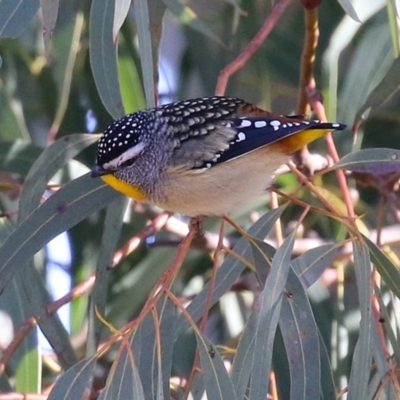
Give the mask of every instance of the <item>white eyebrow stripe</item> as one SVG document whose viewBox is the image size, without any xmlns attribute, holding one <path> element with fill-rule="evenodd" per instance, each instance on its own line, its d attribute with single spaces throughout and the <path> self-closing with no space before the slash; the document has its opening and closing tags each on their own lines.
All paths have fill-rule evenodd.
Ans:
<svg viewBox="0 0 400 400">
<path fill-rule="evenodd" d="M 119 156 L 112 160 L 104 164 L 103 167 L 106 169 L 114 170 L 118 168 L 121 164 L 130 159 L 135 157 L 140 154 L 140 152 L 146 147 L 145 143 L 141 142 L 127 150 Z"/>
</svg>

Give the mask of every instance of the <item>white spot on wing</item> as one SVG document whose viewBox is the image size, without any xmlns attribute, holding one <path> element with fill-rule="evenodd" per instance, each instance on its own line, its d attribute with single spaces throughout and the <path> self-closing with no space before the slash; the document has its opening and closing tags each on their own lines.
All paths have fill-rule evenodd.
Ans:
<svg viewBox="0 0 400 400">
<path fill-rule="evenodd" d="M 265 121 L 256 121 L 254 125 L 255 125 L 256 128 L 262 128 L 266 126 L 267 124 L 267 122 Z"/>
<path fill-rule="evenodd" d="M 278 130 L 280 125 L 281 125 L 281 122 L 278 120 L 272 120 L 270 123 L 270 124 L 273 128 L 275 132 L 276 131 Z"/>
<path fill-rule="evenodd" d="M 240 126 L 238 127 L 240 128 L 247 127 L 251 126 L 251 121 L 249 120 L 243 119 L 241 122 Z"/>
<path fill-rule="evenodd" d="M 237 136 L 236 142 L 240 142 L 245 140 L 246 138 L 246 136 L 244 132 L 239 132 Z"/>
</svg>

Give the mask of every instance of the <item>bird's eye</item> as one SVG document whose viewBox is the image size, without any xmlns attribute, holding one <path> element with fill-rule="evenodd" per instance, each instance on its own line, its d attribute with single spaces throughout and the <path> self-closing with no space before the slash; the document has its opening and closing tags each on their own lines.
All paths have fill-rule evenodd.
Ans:
<svg viewBox="0 0 400 400">
<path fill-rule="evenodd" d="M 137 157 L 133 157 L 123 162 L 118 166 L 120 167 L 127 167 L 133 165 L 136 160 Z"/>
</svg>

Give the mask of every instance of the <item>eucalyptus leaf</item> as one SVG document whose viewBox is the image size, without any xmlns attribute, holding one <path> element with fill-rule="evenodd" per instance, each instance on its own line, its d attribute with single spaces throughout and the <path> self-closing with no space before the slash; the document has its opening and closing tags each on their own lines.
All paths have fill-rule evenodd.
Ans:
<svg viewBox="0 0 400 400">
<path fill-rule="evenodd" d="M 91 358 L 82 360 L 66 371 L 56 382 L 48 397 L 48 400 L 72 400 L 83 399 L 86 397 L 91 385 L 93 372 L 96 365 L 96 358 Z"/>
<path fill-rule="evenodd" d="M 117 63 L 117 47 L 113 40 L 113 28 L 114 8 L 115 2 L 112 0 L 92 0 L 90 16 L 90 62 L 97 89 L 104 106 L 114 119 L 118 119 L 124 115 L 123 105 L 119 87 Z"/>
<path fill-rule="evenodd" d="M 343 157 L 334 165 L 332 169 L 344 169 L 355 172 L 362 173 L 367 173 L 376 175 L 380 175 L 398 172 L 400 171 L 400 150 L 381 148 L 375 148 L 373 149 L 365 149 L 353 152 L 348 154 Z"/>
<path fill-rule="evenodd" d="M 15 274 L 21 271 L 35 254 L 47 243 L 60 233 L 65 231 L 96 211 L 101 209 L 121 195 L 98 180 L 92 179 L 86 175 L 66 185 L 51 197 L 24 220 L 6 240 L 0 248 L 0 293 L 6 287 Z"/>
<path fill-rule="evenodd" d="M 0 37 L 19 37 L 26 28 L 31 20 L 39 9 L 39 0 L 22 0 L 18 1 L 12 0 L 2 0 L 0 3 Z"/>
</svg>

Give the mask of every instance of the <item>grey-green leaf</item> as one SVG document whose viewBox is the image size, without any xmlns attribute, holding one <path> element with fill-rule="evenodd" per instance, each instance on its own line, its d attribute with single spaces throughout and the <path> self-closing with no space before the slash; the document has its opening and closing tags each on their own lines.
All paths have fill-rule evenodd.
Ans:
<svg viewBox="0 0 400 400">
<path fill-rule="evenodd" d="M 348 397 L 349 400 L 356 400 L 366 398 L 367 391 L 371 368 L 372 356 L 372 328 L 371 291 L 371 263 L 367 246 L 363 243 L 353 242 L 354 258 L 354 266 L 356 275 L 359 303 L 361 316 L 359 336 L 354 353 L 352 363 L 350 375 Z"/>
<path fill-rule="evenodd" d="M 115 360 L 107 381 L 106 385 L 98 399 L 101 400 L 124 400 L 128 399 L 145 400 L 144 392 L 138 372 L 136 367 L 134 361 L 128 351 L 125 349 Z"/>
<path fill-rule="evenodd" d="M 347 14 L 353 19 L 357 22 L 361 22 L 350 0 L 338 0 L 339 3 Z"/>
<path fill-rule="evenodd" d="M 400 85 L 400 57 L 399 57 L 393 61 L 385 75 L 382 79 L 377 85 L 371 92 L 368 96 L 364 103 L 358 111 L 353 122 L 357 123 L 362 117 L 365 112 L 372 107 L 375 107 L 383 103 L 392 97 L 395 92 L 399 89 Z"/>
<path fill-rule="evenodd" d="M 22 270 L 33 256 L 37 252 L 47 243 L 60 233 L 67 230 L 94 212 L 104 207 L 121 195 L 100 181 L 86 175 L 67 184 L 25 219 L 7 239 L 0 248 L 0 293 L 16 273 Z"/>
<path fill-rule="evenodd" d="M 90 389 L 90 387 L 92 380 L 92 376 L 96 363 L 96 358 L 89 359 L 85 359 L 79 362 L 65 372 L 57 381 L 48 398 L 48 400 L 74 400 L 87 398 L 87 394 Z"/>
<path fill-rule="evenodd" d="M 27 175 L 21 195 L 19 207 L 19 221 L 24 219 L 39 205 L 41 197 L 45 191 L 48 182 L 54 174 L 81 151 L 88 146 L 97 140 L 97 135 L 81 134 L 64 136 L 45 149 L 35 162 Z"/>
<path fill-rule="evenodd" d="M 385 148 L 375 148 L 373 149 L 365 149 L 350 153 L 339 160 L 340 161 L 333 166 L 333 169 L 344 169 L 361 173 L 368 173 L 378 175 L 386 174 L 400 171 L 400 150 L 389 149 Z"/>
<path fill-rule="evenodd" d="M 309 288 L 321 275 L 324 271 L 331 263 L 340 251 L 341 244 L 326 244 L 307 251 L 295 259 L 291 261 L 292 267 L 299 279 L 305 289 Z"/>
<path fill-rule="evenodd" d="M 368 247 L 370 254 L 371 260 L 375 266 L 382 277 L 385 283 L 394 294 L 400 299 L 400 273 L 398 269 L 388 257 L 382 251 L 376 244 L 366 237 L 364 236 L 365 243 Z"/>
<path fill-rule="evenodd" d="M 197 331 L 196 332 L 196 338 L 200 356 L 200 362 L 208 399 L 219 400 L 223 400 L 228 399 L 233 400 L 237 399 L 232 383 L 222 359 L 217 351 L 208 339 Z"/>
<path fill-rule="evenodd" d="M 53 35 L 54 28 L 56 24 L 58 13 L 59 4 L 59 0 L 40 0 L 41 7 L 43 20 L 43 35 L 45 50 L 47 55 L 49 55 L 50 47 L 51 43 L 51 39 Z"/>
<path fill-rule="evenodd" d="M 113 23 L 113 41 L 116 42 L 118 34 L 128 14 L 131 3 L 131 0 L 115 0 L 114 18 Z"/>
<path fill-rule="evenodd" d="M 228 256 L 224 262 L 218 270 L 211 304 L 215 304 L 223 294 L 227 292 L 245 267 L 241 261 L 233 256 Z M 286 208 L 285 205 L 269 212 L 259 219 L 248 231 L 248 235 L 263 239 L 268 234 L 273 227 L 275 222 L 281 215 Z M 209 290 L 209 284 L 207 284 L 197 296 L 192 301 L 187 309 L 194 320 L 198 320 L 203 314 Z M 241 238 L 234 248 L 233 251 L 246 260 L 250 260 L 252 256 L 251 249 L 246 238 Z M 177 326 L 177 335 L 189 328 L 189 324 L 181 314 Z"/>
<path fill-rule="evenodd" d="M 250 400 L 262 399 L 267 397 L 268 389 L 268 380 L 264 378 L 269 375 L 272 357 L 272 348 L 281 309 L 282 298 L 288 275 L 290 268 L 290 261 L 295 239 L 295 231 L 287 237 L 276 253 L 273 259 L 270 271 L 259 301 L 258 310 L 256 310 L 257 318 L 256 329 L 254 339 L 255 340 L 253 357 L 251 367 L 252 373 L 250 379 L 250 389 L 249 396 Z"/>
<path fill-rule="evenodd" d="M 316 324 L 311 306 L 306 293 L 298 277 L 291 268 L 289 272 L 287 281 L 283 298 L 279 324 L 286 351 L 289 366 L 291 387 L 290 388 L 291 398 L 297 400 L 317 399 L 320 395 L 320 381 L 321 373 L 319 339 L 319 332 Z"/>
<path fill-rule="evenodd" d="M 39 8 L 39 0 L 22 0 L 18 1 L 12 0 L 2 0 L 0 3 L 0 37 L 18 37 L 26 28 L 31 20 L 37 12 Z"/>
<path fill-rule="evenodd" d="M 93 74 L 97 89 L 104 106 L 113 118 L 117 119 L 124 115 L 123 105 L 119 85 L 117 63 L 117 47 L 113 40 L 113 30 L 114 8 L 115 2 L 112 0 L 93 0 L 90 15 L 90 43 L 89 47 L 90 55 L 90 61 Z"/>
</svg>

